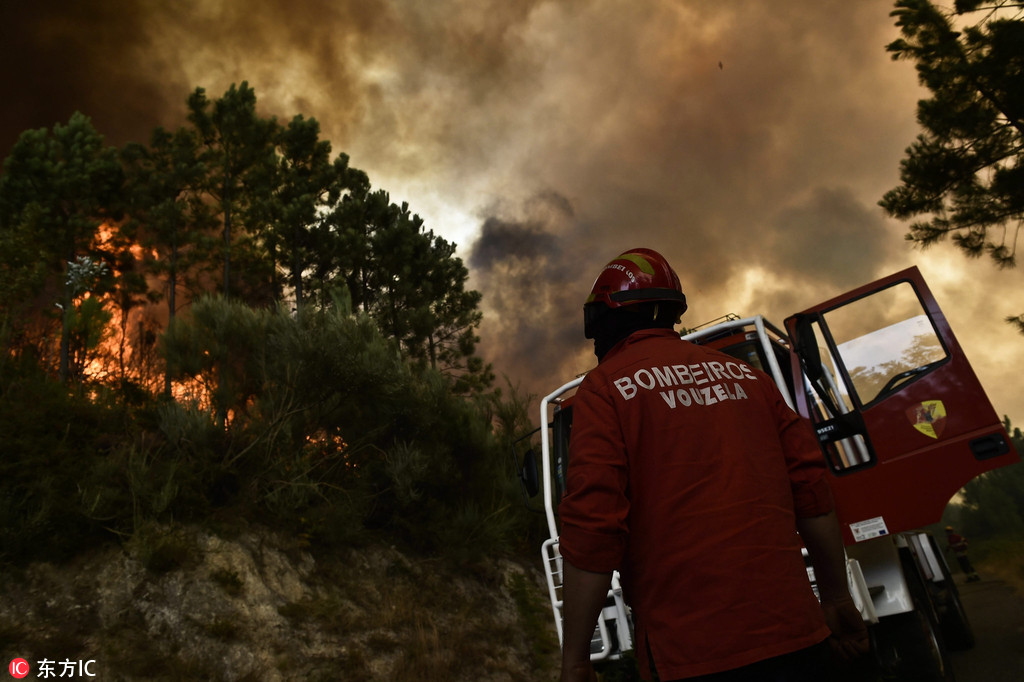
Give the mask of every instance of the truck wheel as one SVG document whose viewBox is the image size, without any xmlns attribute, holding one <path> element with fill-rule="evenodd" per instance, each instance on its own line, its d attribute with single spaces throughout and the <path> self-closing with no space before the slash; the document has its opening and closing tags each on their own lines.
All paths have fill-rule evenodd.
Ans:
<svg viewBox="0 0 1024 682">
<path fill-rule="evenodd" d="M 967 650 L 973 648 L 976 642 L 972 627 L 963 608 L 957 586 L 944 560 L 941 563 L 943 575 L 943 580 L 934 598 L 938 618 L 944 641 L 949 650 L 958 651 Z M 940 551 L 934 538 L 929 537 L 933 548 L 937 555 L 941 557 Z"/>
<path fill-rule="evenodd" d="M 973 648 L 976 642 L 972 627 L 963 608 L 957 588 L 950 582 L 949 586 L 938 599 L 938 604 L 940 623 L 944 640 L 948 648 L 955 651 L 967 650 Z"/>
<path fill-rule="evenodd" d="M 953 672 L 939 634 L 926 615 L 919 610 L 883 617 L 877 626 L 876 653 L 883 671 L 895 679 L 907 682 L 954 682 Z"/>
</svg>

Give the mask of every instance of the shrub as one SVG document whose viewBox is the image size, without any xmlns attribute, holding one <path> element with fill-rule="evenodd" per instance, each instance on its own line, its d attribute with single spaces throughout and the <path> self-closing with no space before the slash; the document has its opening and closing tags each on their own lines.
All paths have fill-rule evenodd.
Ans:
<svg viewBox="0 0 1024 682">
<path fill-rule="evenodd" d="M 58 559 L 72 555 L 108 532 L 103 529 L 103 520 L 90 512 L 97 502 L 80 483 L 94 471 L 105 467 L 111 451 L 124 434 L 124 418 L 120 407 L 86 397 L 50 378 L 30 360 L 3 355 L 0 359 L 0 464 L 0 561 L 26 561 L 35 558 Z"/>
<path fill-rule="evenodd" d="M 293 534 L 299 547 L 326 548 L 360 541 L 366 532 L 385 532 L 424 551 L 439 551 L 464 561 L 510 549 L 527 524 L 515 482 L 505 467 L 508 436 L 528 426 L 523 401 L 514 391 L 471 397 L 454 394 L 450 380 L 434 370 L 409 363 L 367 316 L 353 314 L 340 299 L 334 307 L 293 316 L 283 309 L 258 310 L 216 297 L 196 302 L 190 318 L 177 317 L 162 346 L 177 380 L 200 389 L 192 399 L 122 401 L 115 392 L 79 395 L 50 380 L 30 362 L 17 367 L 9 356 L 0 362 L 0 426 L 7 434 L 0 470 L 0 558 L 74 552 L 101 537 L 126 537 L 150 527 L 211 518 L 209 514 L 258 520 Z"/>
</svg>

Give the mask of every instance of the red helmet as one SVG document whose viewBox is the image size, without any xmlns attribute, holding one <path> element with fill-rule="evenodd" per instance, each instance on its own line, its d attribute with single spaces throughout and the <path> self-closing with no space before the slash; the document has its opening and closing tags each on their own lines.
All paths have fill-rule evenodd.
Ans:
<svg viewBox="0 0 1024 682">
<path fill-rule="evenodd" d="M 584 306 L 584 334 L 586 338 L 595 338 L 602 333 L 603 321 L 612 310 L 648 302 L 668 302 L 677 307 L 672 319 L 677 321 L 687 308 L 686 299 L 681 289 L 679 278 L 663 256 L 651 249 L 637 248 L 623 253 L 606 265 L 594 283 L 591 293 Z M 665 313 L 671 309 L 666 307 Z"/>
<path fill-rule="evenodd" d="M 603 303 L 613 309 L 648 301 L 669 301 L 681 304 L 680 315 L 686 310 L 686 298 L 682 291 L 679 278 L 663 256 L 654 250 L 642 248 L 626 251 L 607 264 L 597 278 L 586 303 Z"/>
</svg>

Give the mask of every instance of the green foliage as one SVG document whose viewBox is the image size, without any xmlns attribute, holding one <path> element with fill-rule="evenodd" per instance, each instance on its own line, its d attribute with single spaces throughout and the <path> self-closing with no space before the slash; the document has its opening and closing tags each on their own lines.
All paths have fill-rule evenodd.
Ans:
<svg viewBox="0 0 1024 682">
<path fill-rule="evenodd" d="M 298 115 L 281 131 L 276 200 L 269 206 L 274 218 L 265 242 L 272 259 L 287 272 L 287 284 L 291 289 L 296 309 L 302 309 L 306 301 L 306 287 L 320 254 L 337 252 L 324 246 L 337 239 L 338 217 L 345 213 L 340 208 L 351 203 L 355 197 L 363 197 L 369 189 L 369 182 L 364 172 L 349 167 L 347 154 L 339 154 L 332 164 L 330 160 L 331 143 L 319 139 L 319 122 Z M 283 287 L 278 286 L 277 296 L 283 297 Z"/>
<path fill-rule="evenodd" d="M 179 307 L 178 290 L 197 291 L 201 276 L 210 269 L 214 258 L 216 217 L 204 193 L 207 169 L 200 157 L 200 142 L 194 130 L 184 127 L 173 133 L 158 127 L 152 134 L 149 146 L 129 143 L 120 153 L 127 177 L 126 188 L 127 219 L 124 230 L 143 246 L 142 254 L 153 254 L 137 265 L 152 278 L 162 280 L 163 286 L 146 294 L 148 299 L 166 301 L 167 317 L 172 323 Z M 128 309 L 138 300 L 131 296 L 139 291 L 138 286 L 125 297 L 127 304 L 122 306 L 122 324 L 126 323 Z M 170 396 L 170 376 L 164 371 L 164 394 Z"/>
<path fill-rule="evenodd" d="M 239 87 L 232 84 L 222 97 L 213 101 L 208 99 L 203 88 L 197 88 L 187 100 L 188 118 L 196 133 L 200 145 L 198 157 L 206 171 L 202 188 L 213 200 L 219 211 L 218 219 L 223 235 L 221 259 L 223 264 L 221 291 L 228 296 L 241 294 L 246 301 L 265 304 L 271 300 L 271 265 L 258 256 L 258 239 L 267 229 L 270 215 L 266 203 L 273 194 L 276 159 L 275 140 L 279 129 L 276 119 L 261 118 L 256 112 L 256 94 L 244 80 Z"/>
<path fill-rule="evenodd" d="M 963 504 L 951 504 L 947 506 L 941 525 L 931 530 L 944 546 L 942 526 L 951 525 L 970 541 L 970 558 L 983 572 L 1004 579 L 1018 594 L 1024 594 L 1024 462 L 1019 462 L 987 473 L 970 482 L 962 491 Z M 1018 453 L 1024 454 L 1024 432 L 1011 425 L 1009 418 L 1004 417 L 1004 425 Z M 956 566 L 950 553 L 950 565 Z"/>
<path fill-rule="evenodd" d="M 963 514 L 965 531 L 976 537 L 989 537 L 1008 534 L 1024 534 L 1024 496 L 1020 495 L 1021 485 L 1024 481 L 1024 467 L 1020 463 L 982 475 L 965 486 L 964 493 L 966 508 Z"/>
<path fill-rule="evenodd" d="M 385 338 L 366 315 L 351 315 L 342 297 L 330 310 L 305 310 L 295 317 L 282 310 L 256 310 L 219 297 L 197 302 L 189 319 L 179 318 L 164 340 L 169 366 L 210 386 L 211 414 L 195 423 L 198 433 L 185 436 L 180 419 L 173 431 L 166 420 L 163 429 L 169 443 L 210 444 L 191 454 L 195 462 L 209 457 L 218 474 L 200 477 L 205 480 L 227 475 L 252 496 L 247 502 L 318 543 L 339 537 L 338 527 L 386 530 L 421 548 L 466 547 L 477 553 L 500 550 L 522 526 L 514 484 L 504 469 L 504 439 L 496 436 L 491 419 L 495 410 L 504 411 L 506 421 L 521 426 L 529 420 L 509 407 L 499 395 L 475 400 L 458 396 L 439 372 L 408 364 L 393 342 Z M 224 442 L 219 445 L 210 424 L 222 424 Z"/>
<path fill-rule="evenodd" d="M 121 207 L 122 170 L 115 149 L 104 147 L 102 138 L 85 115 L 75 112 L 66 125 L 57 124 L 50 130 L 43 129 L 26 131 L 19 138 L 5 162 L 0 184 L 0 238 L 10 250 L 0 251 L 0 272 L 6 273 L 0 280 L 14 289 L 0 298 L 5 301 L 0 310 L 25 327 L 53 314 L 55 304 L 63 318 L 60 334 L 58 372 L 63 381 L 71 378 L 71 333 L 69 326 L 81 293 L 72 271 L 81 256 L 96 264 L 111 256 L 95 239 L 100 225 L 117 217 Z M 42 308 L 26 309 L 23 303 L 43 294 L 49 284 L 49 300 Z M 17 275 L 13 272 L 25 266 L 27 274 Z"/>
<path fill-rule="evenodd" d="M 33 324 L 46 323 L 58 310 L 33 310 L 37 298 L 48 283 L 48 263 L 40 257 L 40 246 L 34 241 L 38 238 L 33 229 L 40 221 L 40 206 L 32 206 L 24 208 L 20 220 L 14 219 L 10 214 L 0 215 L 0 289 L 4 294 L 0 299 L 0 313 L 7 324 L 17 336 L 27 336 Z M 0 180 L 0 201 L 4 201 L 3 197 L 2 180 Z M 16 340 L 9 336 L 5 340 L 8 344 Z M 17 346 L 25 346 L 24 341 Z"/>
<path fill-rule="evenodd" d="M 923 219 L 912 223 L 906 238 L 927 247 L 949 236 L 967 256 L 974 257 L 987 253 L 1000 268 L 1014 267 L 1017 239 L 1024 215 L 1024 15 L 1020 3 L 1002 0 L 982 4 L 973 0 L 955 2 L 955 14 L 948 14 L 928 0 L 897 0 L 893 13 L 902 35 L 886 47 L 894 58 L 915 61 L 920 83 L 931 91 L 931 98 L 918 102 L 918 120 L 924 130 L 907 150 L 901 165 L 901 186 L 887 192 L 879 204 L 891 215 L 904 220 L 922 215 Z"/>
<path fill-rule="evenodd" d="M 175 131 L 155 130 L 148 144 L 107 149 L 87 118 L 76 113 L 66 125 L 23 133 L 0 177 L 0 424 L 0 562 L 70 554 L 102 537 L 133 538 L 153 550 L 157 565 L 169 545 L 153 529 L 208 518 L 254 518 L 293 532 L 299 544 L 313 548 L 358 541 L 366 534 L 383 532 L 426 551 L 443 550 L 464 559 L 509 549 L 529 524 L 503 454 L 510 435 L 529 426 L 522 398 L 488 390 L 494 375 L 476 354 L 480 294 L 466 289 L 468 274 L 452 244 L 430 232 L 407 205 L 396 206 L 340 153 L 334 160 L 315 120 L 296 116 L 286 127 L 257 114 L 255 92 L 244 82 L 211 101 L 200 87 L 187 99 L 188 124 Z M 165 301 L 167 326 L 161 336 L 148 306 Z"/>
<path fill-rule="evenodd" d="M 199 87 L 187 99 L 188 124 L 173 132 L 156 128 L 148 145 L 130 144 L 120 151 L 106 148 L 86 117 L 76 113 L 67 126 L 25 132 L 7 160 L 0 184 L 0 283 L 0 312 L 19 325 L 17 340 L 23 347 L 44 335 L 61 334 L 55 366 L 62 379 L 83 382 L 69 325 L 85 290 L 75 292 L 70 269 L 81 257 L 107 266 L 106 276 L 86 289 L 115 313 L 120 332 L 116 376 L 120 383 L 142 379 L 140 366 L 130 375 L 125 358 L 132 350 L 141 358 L 153 333 L 136 332 L 129 318 L 148 303 L 164 298 L 170 323 L 191 300 L 219 289 L 224 295 L 255 306 L 330 306 L 334 290 L 347 286 L 357 310 L 367 313 L 407 356 L 444 373 L 460 393 L 484 392 L 494 375 L 476 354 L 480 293 L 466 288 L 468 273 L 451 244 L 428 230 L 406 204 L 397 207 L 383 190 L 372 191 L 366 173 L 351 167 L 344 153 L 331 160 L 331 143 L 320 139 L 319 122 L 297 115 L 285 127 L 256 113 L 256 92 L 244 81 L 213 100 Z M 164 394 L 171 395 L 171 374 L 165 369 Z M 45 342 L 34 349 L 41 358 L 50 356 Z"/>
<path fill-rule="evenodd" d="M 162 348 L 170 376 L 176 380 L 188 380 L 201 385 L 221 423 L 225 420 L 229 411 L 244 409 L 258 387 L 254 364 L 260 362 L 266 339 L 265 332 L 272 312 L 250 308 L 242 303 L 218 297 L 206 297 L 196 301 L 192 308 L 189 320 L 175 319 L 162 337 Z"/>
<path fill-rule="evenodd" d="M 474 353 L 478 339 L 475 332 L 481 320 L 479 292 L 465 289 L 469 272 L 455 255 L 455 246 L 426 229 L 421 218 L 411 213 L 407 204 L 394 205 L 386 192 L 379 190 L 371 193 L 353 193 L 337 207 L 318 234 L 317 248 L 321 255 L 315 267 L 317 279 L 331 278 L 344 284 L 352 297 L 353 307 L 376 320 L 383 334 L 397 341 L 408 356 L 447 375 L 460 393 L 481 392 L 491 385 L 493 374 Z"/>
<path fill-rule="evenodd" d="M 104 534 L 103 521 L 92 514 L 97 504 L 95 497 L 86 491 L 90 474 L 102 470 L 108 460 L 110 447 L 124 433 L 123 414 L 116 406 L 95 402 L 67 389 L 45 373 L 29 359 L 2 354 L 0 358 L 0 431 L 4 436 L 0 441 L 0 561 L 17 560 L 26 557 L 62 558 L 72 555 Z"/>
<path fill-rule="evenodd" d="M 70 376 L 84 377 L 87 364 L 95 357 L 101 343 L 113 333 L 109 326 L 112 315 L 98 298 L 90 297 L 73 307 L 65 317 L 68 341 L 68 367 Z"/>
<path fill-rule="evenodd" d="M 985 540 L 971 544 L 971 559 L 984 573 L 994 575 L 1003 580 L 1020 596 L 1024 596 L 1024 536 L 1002 536 L 989 540 Z"/>
<path fill-rule="evenodd" d="M 358 268 L 369 274 L 363 294 L 363 306 L 380 324 L 385 334 L 399 341 L 409 356 L 427 363 L 431 367 L 460 377 L 459 390 L 486 388 L 492 379 L 482 364 L 474 365 L 466 360 L 473 356 L 478 338 L 474 332 L 482 317 L 477 308 L 481 297 L 479 292 L 465 290 L 468 272 L 460 260 L 454 256 L 455 246 L 426 230 L 420 217 L 411 213 L 406 203 L 399 207 L 392 204 L 376 215 L 374 221 L 367 225 L 368 249 L 375 265 L 372 270 L 363 265 Z M 376 198 L 386 204 L 388 196 L 379 194 Z"/>
</svg>

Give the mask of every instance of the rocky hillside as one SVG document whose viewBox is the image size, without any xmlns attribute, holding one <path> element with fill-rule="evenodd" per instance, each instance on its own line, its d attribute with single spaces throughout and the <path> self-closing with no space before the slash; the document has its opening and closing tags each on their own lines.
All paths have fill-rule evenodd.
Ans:
<svg viewBox="0 0 1024 682">
<path fill-rule="evenodd" d="M 28 679 L 55 679 L 276 681 L 351 680 L 481 681 L 548 680 L 557 677 L 557 644 L 540 566 L 500 559 L 466 568 L 433 558 L 413 558 L 387 545 L 371 545 L 317 558 L 299 543 L 257 528 L 226 534 L 193 528 L 142 534 L 126 547 L 99 548 L 64 565 L 37 564 L 0 575 L 0 650 L 6 662 L 22 657 L 32 667 Z"/>
</svg>

